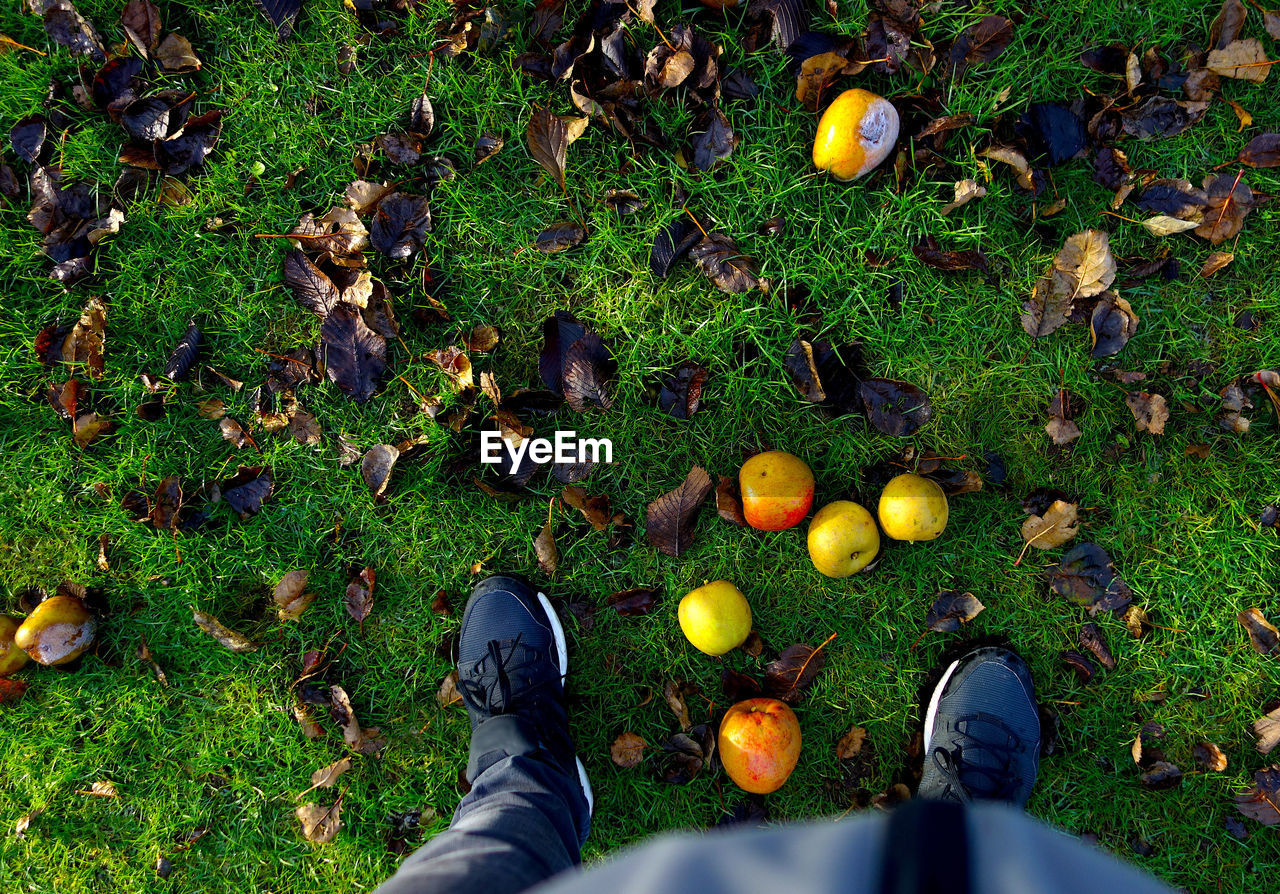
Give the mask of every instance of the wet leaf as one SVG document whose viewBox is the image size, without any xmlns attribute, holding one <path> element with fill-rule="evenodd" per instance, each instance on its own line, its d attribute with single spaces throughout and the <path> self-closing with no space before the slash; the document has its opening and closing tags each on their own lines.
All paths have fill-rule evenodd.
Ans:
<svg viewBox="0 0 1280 894">
<path fill-rule="evenodd" d="M 170 475 L 161 480 L 152 498 L 149 519 L 154 527 L 159 530 L 171 530 L 176 528 L 184 497 L 179 475 Z"/>
<path fill-rule="evenodd" d="M 1092 653 L 1102 666 L 1108 670 L 1115 670 L 1117 663 L 1107 644 L 1101 629 L 1094 622 L 1087 622 L 1082 625 L 1079 638 L 1081 647 Z"/>
<path fill-rule="evenodd" d="M 1143 392 L 1133 392 L 1126 395 L 1125 402 L 1134 417 L 1138 431 L 1151 433 L 1153 435 L 1162 435 L 1169 416 L 1168 402 L 1162 395 Z"/>
<path fill-rule="evenodd" d="M 610 747 L 610 756 L 615 765 L 624 769 L 633 769 L 642 762 L 644 749 L 647 745 L 644 739 L 634 733 L 628 731 L 620 734 L 614 741 Z"/>
<path fill-rule="evenodd" d="M 701 407 L 701 398 L 704 387 L 710 375 L 709 370 L 692 361 L 685 361 L 675 368 L 672 373 L 663 377 L 658 397 L 659 407 L 670 415 L 678 419 L 690 419 Z"/>
<path fill-rule="evenodd" d="M 385 502 L 385 493 L 394 467 L 400 456 L 400 450 L 393 446 L 385 444 L 377 444 L 364 455 L 361 465 L 362 478 L 369 489 L 376 502 Z"/>
<path fill-rule="evenodd" d="M 241 449 L 252 444 L 253 440 L 241 424 L 232 417 L 222 417 L 219 422 L 219 427 L 222 437 L 237 449 Z"/>
<path fill-rule="evenodd" d="M 193 610 L 194 620 L 198 627 L 227 649 L 239 653 L 246 653 L 256 651 L 259 645 L 241 634 L 227 628 L 214 616 L 199 610 Z"/>
<path fill-rule="evenodd" d="M 1207 176 L 1203 182 L 1208 200 L 1203 213 L 1203 222 L 1195 231 L 1196 235 L 1207 240 L 1212 244 L 1217 245 L 1238 235 L 1242 229 L 1244 220 L 1252 211 L 1255 201 L 1254 193 L 1239 175 L 1220 174 Z"/>
<path fill-rule="evenodd" d="M 1102 298 L 1095 307 L 1090 320 L 1093 347 L 1091 356 L 1096 359 L 1112 356 L 1120 352 L 1136 332 L 1140 319 L 1126 300 L 1112 290 L 1103 294 Z"/>
<path fill-rule="evenodd" d="M 547 108 L 534 110 L 526 131 L 526 136 L 531 156 L 564 191 L 566 187 L 565 172 L 566 153 L 569 142 L 569 132 L 565 121 Z"/>
<path fill-rule="evenodd" d="M 199 353 L 202 340 L 202 334 L 193 317 L 188 322 L 186 331 L 170 354 L 164 369 L 164 376 L 173 381 L 180 381 L 186 378 Z"/>
<path fill-rule="evenodd" d="M 1267 168 L 1280 167 L 1280 133 L 1271 132 L 1258 135 L 1252 139 L 1239 153 L 1238 160 L 1242 163 L 1251 167 L 1260 168 Z"/>
<path fill-rule="evenodd" d="M 1159 95 L 1154 95 L 1125 109 L 1121 114 L 1122 127 L 1125 133 L 1144 141 L 1176 136 L 1184 132 L 1203 118 L 1211 104 L 1207 101 L 1178 101 Z"/>
<path fill-rule="evenodd" d="M 847 760 L 857 757 L 862 751 L 867 738 L 867 730 L 860 726 L 851 726 L 849 731 L 843 735 L 837 743 L 835 751 L 838 760 Z"/>
<path fill-rule="evenodd" d="M 627 617 L 647 615 L 656 608 L 659 596 L 659 591 L 654 589 L 641 587 L 625 590 L 615 593 L 608 597 L 608 603 L 620 616 Z"/>
<path fill-rule="evenodd" d="M 1016 181 L 1021 189 L 1030 192 L 1036 192 L 1036 185 L 1033 172 L 1025 156 L 1019 150 L 1006 146 L 992 146 L 980 151 L 978 155 L 1009 165 L 1013 168 L 1016 176 Z"/>
<path fill-rule="evenodd" d="M 1088 684 L 1092 679 L 1096 671 L 1091 661 L 1085 656 L 1073 650 L 1065 650 L 1060 653 L 1059 658 L 1066 667 L 1073 672 L 1081 684 Z"/>
<path fill-rule="evenodd" d="M 1226 756 L 1217 744 L 1206 741 L 1197 744 L 1193 750 L 1193 756 L 1198 766 L 1210 772 L 1222 772 L 1227 769 L 1228 761 Z"/>
<path fill-rule="evenodd" d="M 555 539 L 552 521 L 549 519 L 534 538 L 534 547 L 539 567 L 545 575 L 552 576 L 558 571 L 559 554 Z"/>
<path fill-rule="evenodd" d="M 867 375 L 859 344 L 843 344 L 835 346 L 824 340 L 818 340 L 803 332 L 789 347 L 784 359 L 784 365 L 789 377 L 804 399 L 821 405 L 838 415 L 860 412 L 866 407 L 859 389 Z"/>
<path fill-rule="evenodd" d="M 797 704 L 825 666 L 826 656 L 825 651 L 802 643 L 790 646 L 781 653 L 778 658 L 768 663 L 765 669 L 764 690 L 767 695 L 779 699 L 792 705 Z"/>
<path fill-rule="evenodd" d="M 721 673 L 721 690 L 730 704 L 751 698 L 759 697 L 764 694 L 761 683 L 749 675 L 723 667 Z"/>
<path fill-rule="evenodd" d="M 344 595 L 344 603 L 348 615 L 360 625 L 361 629 L 365 620 L 370 616 L 373 607 L 376 578 L 376 572 L 372 567 L 366 566 L 355 576 L 347 586 Z"/>
<path fill-rule="evenodd" d="M 736 477 L 720 475 L 716 489 L 716 505 L 719 516 L 726 521 L 744 528 L 748 526 L 742 507 L 738 481 Z"/>
<path fill-rule="evenodd" d="M 976 270 L 987 272 L 991 269 L 986 254 L 979 250 L 942 250 L 934 237 L 928 236 L 925 241 L 913 246 L 912 251 L 921 262 L 932 268 L 949 272 Z"/>
<path fill-rule="evenodd" d="M 695 465 L 690 470 L 683 482 L 673 490 L 661 496 L 649 504 L 646 511 L 646 535 L 650 544 L 665 555 L 676 557 L 687 550 L 692 541 L 695 522 L 698 510 L 712 489 L 712 480 L 705 470 Z"/>
<path fill-rule="evenodd" d="M 369 229 L 369 241 L 374 249 L 392 259 L 403 260 L 415 255 L 424 246 L 428 233 L 433 229 L 428 199 L 424 196 L 395 192 L 380 200 L 376 208 Z"/>
<path fill-rule="evenodd" d="M 1265 81 L 1270 71 L 1271 65 L 1266 58 L 1265 48 L 1257 38 L 1246 38 L 1233 41 L 1223 48 L 1211 50 L 1207 58 L 1207 68 L 1222 77 L 1246 80 L 1259 83 Z"/>
<path fill-rule="evenodd" d="M 716 743 L 714 731 L 706 724 L 701 724 L 683 733 L 676 734 L 665 744 L 661 757 L 663 780 L 671 784 L 680 785 L 688 784 L 711 760 L 715 751 Z"/>
<path fill-rule="evenodd" d="M 989 15 L 963 30 L 952 46 L 949 56 L 950 66 L 958 79 L 968 68 L 980 66 L 992 62 L 1006 50 L 1012 41 L 1013 35 L 1013 22 L 1003 16 Z"/>
<path fill-rule="evenodd" d="M 1247 632 L 1252 646 L 1258 653 L 1265 655 L 1280 655 L 1280 631 L 1268 621 L 1259 609 L 1251 608 L 1242 611 L 1237 615 L 1237 619 Z"/>
<path fill-rule="evenodd" d="M 1178 786 L 1181 782 L 1183 774 L 1180 768 L 1168 761 L 1157 761 L 1141 775 L 1140 781 L 1144 788 L 1151 790 L 1167 790 Z"/>
<path fill-rule="evenodd" d="M 300 249 L 294 249 L 286 256 L 284 264 L 284 277 L 297 302 L 323 319 L 340 301 L 340 291 L 330 278 L 308 259 Z"/>
<path fill-rule="evenodd" d="M 561 252 L 578 245 L 585 241 L 587 234 L 585 229 L 572 221 L 562 221 L 551 225 L 537 234 L 533 247 L 539 251 L 549 254 Z"/>
<path fill-rule="evenodd" d="M 760 287 L 761 282 L 756 274 L 754 260 L 741 254 L 735 242 L 723 233 L 713 232 L 705 237 L 690 250 L 690 257 L 703 275 L 707 277 L 722 291 L 729 294 L 738 294 Z"/>
<path fill-rule="evenodd" d="M 295 813 L 300 823 L 303 836 L 311 844 L 328 844 L 332 842 L 342 826 L 340 818 L 344 794 L 340 794 L 335 803 L 329 807 L 313 804 L 304 804 L 295 809 Z M 259 0 L 270 4 L 274 0 Z"/>
<path fill-rule="evenodd" d="M 317 594 L 305 591 L 309 577 L 309 571 L 298 569 L 288 573 L 278 582 L 273 591 L 273 600 L 278 608 L 279 621 L 296 621 L 315 599 Z"/>
<path fill-rule="evenodd" d="M 92 24 L 79 13 L 69 0 L 62 1 L 46 7 L 43 13 L 43 23 L 46 31 L 52 40 L 68 49 L 73 55 L 86 56 L 100 64 L 106 61 L 106 55 L 102 39 Z"/>
<path fill-rule="evenodd" d="M 1132 601 L 1132 592 L 1127 585 L 1116 573 L 1110 555 L 1095 543 L 1079 543 L 1066 553 L 1059 564 L 1049 572 L 1049 582 L 1053 590 L 1070 601 L 1087 609 L 1091 617 L 1099 612 L 1123 609 Z"/>
<path fill-rule="evenodd" d="M 10 130 L 10 144 L 17 155 L 26 162 L 35 165 L 39 163 L 39 159 L 48 133 L 48 120 L 39 115 L 30 115 L 19 120 Z"/>
<path fill-rule="evenodd" d="M 915 433 L 932 418 L 933 412 L 932 404 L 925 392 L 911 384 L 894 380 L 873 378 L 863 381 L 858 388 L 868 419 L 875 428 L 888 435 L 906 437 Z"/>
<path fill-rule="evenodd" d="M 938 595 L 926 614 L 925 626 L 933 632 L 948 633 L 958 631 L 962 624 L 972 620 L 986 607 L 971 593 L 943 589 Z"/>
<path fill-rule="evenodd" d="M 263 503 L 271 494 L 273 489 L 272 473 L 270 467 L 250 467 L 240 466 L 235 476 L 222 482 L 220 486 L 223 500 L 244 520 L 260 511 Z"/>
<path fill-rule="evenodd" d="M 1255 784 L 1252 790 L 1234 796 L 1235 806 L 1241 813 L 1265 826 L 1280 825 L 1280 765 L 1275 765 L 1257 771 L 1254 775 Z"/>
<path fill-rule="evenodd" d="M 701 233 L 695 224 L 685 215 L 674 219 L 659 231 L 651 250 L 650 269 L 654 276 L 665 278 L 678 260 L 687 254 L 692 247 L 701 240 Z"/>
<path fill-rule="evenodd" d="M 260 9 L 275 28 L 279 41 L 285 41 L 293 35 L 299 15 L 301 11 L 302 0 L 255 0 Z"/>
<path fill-rule="evenodd" d="M 1021 536 L 1027 545 L 1043 550 L 1055 548 L 1072 540 L 1078 532 L 1077 508 L 1076 504 L 1060 500 L 1056 500 L 1043 514 L 1033 515 L 1025 520 L 1021 528 Z"/>
<path fill-rule="evenodd" d="M 326 375 L 342 391 L 358 403 L 365 403 L 374 395 L 385 366 L 386 340 L 368 327 L 358 309 L 346 302 L 340 302 L 331 309 L 321 326 L 320 343 L 317 353 L 322 359 Z"/>
<path fill-rule="evenodd" d="M 738 141 L 731 124 L 721 109 L 717 106 L 707 110 L 695 120 L 691 127 L 691 144 L 693 151 L 693 165 L 697 170 L 706 171 L 712 170 L 730 157 Z"/>
<path fill-rule="evenodd" d="M 1062 164 L 1082 154 L 1088 143 L 1088 136 L 1084 121 L 1069 107 L 1060 103 L 1038 102 L 1031 104 L 1027 112 L 1017 124 L 1016 129 L 1026 142 L 1030 150 L 1028 156 L 1034 158 L 1043 158 L 1050 167 Z"/>
</svg>

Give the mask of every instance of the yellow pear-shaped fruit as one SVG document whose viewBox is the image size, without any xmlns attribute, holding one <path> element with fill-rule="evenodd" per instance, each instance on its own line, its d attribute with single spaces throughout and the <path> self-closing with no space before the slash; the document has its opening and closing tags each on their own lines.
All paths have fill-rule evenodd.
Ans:
<svg viewBox="0 0 1280 894">
<path fill-rule="evenodd" d="M 57 595 L 39 603 L 14 634 L 14 642 L 36 662 L 43 665 L 58 665 L 68 663 L 83 654 L 93 643 L 96 632 L 96 620 L 80 599 L 66 595 Z"/>
<path fill-rule="evenodd" d="M 815 568 L 824 575 L 834 578 L 848 577 L 862 570 L 876 557 L 880 546 L 880 536 L 874 519 L 866 509 L 857 503 L 841 500 L 826 505 L 815 514 L 809 526 L 807 538 L 808 550 Z"/>
<path fill-rule="evenodd" d="M 888 157 L 898 139 L 900 123 L 896 108 L 886 99 L 863 89 L 856 88 L 845 91 L 832 102 L 819 121 L 812 156 L 816 168 L 829 171 L 836 179 L 844 181 L 853 180 L 870 172 Z"/>
<path fill-rule="evenodd" d="M 678 619 L 682 632 L 693 646 L 711 656 L 723 655 L 743 643 L 751 632 L 752 614 L 747 600 L 734 584 L 725 580 L 718 580 L 706 584 L 690 592 L 682 599 L 678 607 Z"/>
<path fill-rule="evenodd" d="M 933 540 L 943 533 L 948 519 L 948 504 L 945 494 L 936 482 L 915 474 L 904 474 L 896 477 L 887 484 L 880 498 L 878 511 L 881 527 L 887 536 L 896 540 L 913 541 Z"/>
<path fill-rule="evenodd" d="M 0 677 L 9 676 L 22 668 L 29 660 L 28 655 L 14 641 L 14 636 L 21 623 L 21 619 L 5 616 L 0 616 Z"/>
</svg>

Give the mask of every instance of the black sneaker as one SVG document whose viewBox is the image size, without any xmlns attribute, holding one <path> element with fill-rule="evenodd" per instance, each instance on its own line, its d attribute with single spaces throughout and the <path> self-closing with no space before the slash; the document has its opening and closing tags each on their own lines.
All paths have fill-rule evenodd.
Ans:
<svg viewBox="0 0 1280 894">
<path fill-rule="evenodd" d="M 564 702 L 563 681 L 569 667 L 565 631 L 547 597 L 516 577 L 501 575 L 487 578 L 475 587 L 464 611 L 458 645 L 459 690 L 469 715 L 473 732 L 470 776 L 474 780 L 486 755 L 499 750 L 515 754 L 545 749 L 567 772 L 576 772 L 590 811 L 594 800 L 586 772 L 572 744 Z M 500 717 L 506 720 L 485 727 L 486 722 Z"/>
<path fill-rule="evenodd" d="M 973 800 L 1003 801 L 1021 807 L 1028 801 L 1037 776 L 1040 745 L 1040 723 L 1030 671 L 1021 657 L 1007 649 L 988 646 L 970 651 L 947 668 L 928 701 L 924 727 L 924 770 L 918 793 L 920 798 L 966 802 Z"/>
</svg>

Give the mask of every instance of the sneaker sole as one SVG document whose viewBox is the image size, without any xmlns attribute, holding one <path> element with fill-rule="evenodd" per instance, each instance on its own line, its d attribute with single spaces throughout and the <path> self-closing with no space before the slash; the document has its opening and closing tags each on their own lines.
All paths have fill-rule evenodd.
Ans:
<svg viewBox="0 0 1280 894">
<path fill-rule="evenodd" d="M 552 631 L 557 652 L 558 664 L 562 677 L 568 674 L 568 654 L 566 637 L 561 623 L 547 596 L 541 592 L 537 592 L 537 598 L 546 615 L 547 624 Z M 588 806 L 589 814 L 594 815 L 594 793 L 584 765 L 580 757 L 576 757 L 576 765 L 580 785 L 584 793 Z"/>
</svg>

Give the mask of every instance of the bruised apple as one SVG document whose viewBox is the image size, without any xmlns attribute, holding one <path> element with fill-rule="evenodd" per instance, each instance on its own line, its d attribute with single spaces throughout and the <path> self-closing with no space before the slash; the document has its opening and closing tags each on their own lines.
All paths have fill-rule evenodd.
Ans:
<svg viewBox="0 0 1280 894">
<path fill-rule="evenodd" d="M 41 665 L 58 665 L 67 663 L 79 657 L 92 645 L 96 632 L 95 618 L 80 599 L 67 595 L 57 595 L 39 603 L 14 634 L 14 643 Z"/>
<path fill-rule="evenodd" d="M 733 782 L 748 793 L 765 794 L 775 791 L 785 783 L 797 764 L 801 748 L 801 730 L 794 712 L 783 702 L 770 698 L 754 698 L 737 703 L 728 710 L 721 722 L 718 739 L 718 747 L 722 763 Z"/>
<path fill-rule="evenodd" d="M 814 165 L 821 170 L 827 170 L 838 180 L 849 181 L 867 174 L 886 159 L 896 143 L 899 133 L 899 116 L 894 106 L 886 99 L 863 89 L 855 88 L 844 91 L 836 98 L 820 118 L 812 154 Z"/>
<path fill-rule="evenodd" d="M 752 457 L 744 463 L 740 470 L 739 481 L 744 516 L 748 524 L 755 529 L 773 531 L 786 529 L 796 525 L 805 517 L 812 505 L 814 492 L 814 478 L 811 470 L 803 461 L 791 454 L 781 451 L 767 451 Z"/>
<path fill-rule="evenodd" d="M 720 656 L 742 644 L 750 634 L 752 623 L 752 614 L 747 600 L 734 584 L 726 580 L 718 580 L 706 584 L 688 593 L 678 605 L 678 618 L 681 629 L 691 644 L 708 655 Z"/>
<path fill-rule="evenodd" d="M 880 498 L 878 510 L 880 524 L 886 535 L 896 540 L 911 541 L 926 541 L 935 539 L 943 533 L 948 520 L 948 504 L 945 494 L 936 482 L 915 474 L 910 473 L 897 476 L 887 484 Z"/>
<path fill-rule="evenodd" d="M 9 676 L 22 668 L 28 662 L 28 655 L 14 643 L 14 636 L 20 625 L 21 619 L 5 616 L 0 616 L 0 677 Z"/>
<path fill-rule="evenodd" d="M 808 551 L 815 567 L 820 573 L 833 578 L 844 578 L 859 572 L 874 559 L 880 549 L 880 539 L 875 520 L 864 507 L 851 501 L 843 500 L 833 502 L 821 508 L 810 522 L 807 538 Z"/>
</svg>

